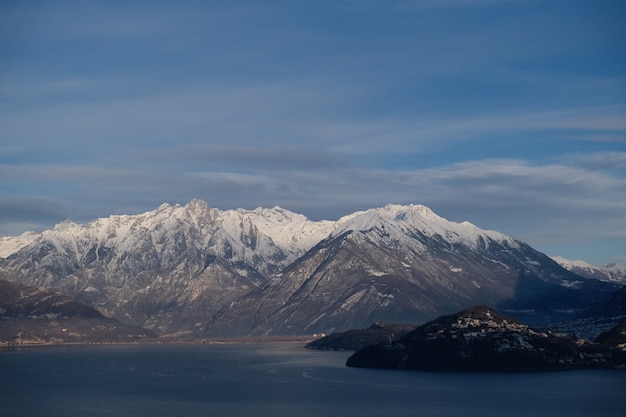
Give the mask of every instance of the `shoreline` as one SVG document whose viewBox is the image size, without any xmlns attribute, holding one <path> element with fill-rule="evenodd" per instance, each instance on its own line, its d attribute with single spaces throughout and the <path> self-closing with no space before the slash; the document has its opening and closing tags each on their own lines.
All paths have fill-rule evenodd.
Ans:
<svg viewBox="0 0 626 417">
<path fill-rule="evenodd" d="M 91 346 L 100 346 L 111 345 L 115 346 L 132 345 L 200 345 L 219 344 L 223 345 L 232 344 L 291 343 L 307 343 L 317 339 L 311 336 L 246 336 L 244 337 L 221 337 L 198 339 L 179 339 L 173 338 L 153 339 L 126 341 L 96 341 L 74 342 L 44 342 L 20 343 L 0 342 L 0 352 L 44 348 Z"/>
</svg>

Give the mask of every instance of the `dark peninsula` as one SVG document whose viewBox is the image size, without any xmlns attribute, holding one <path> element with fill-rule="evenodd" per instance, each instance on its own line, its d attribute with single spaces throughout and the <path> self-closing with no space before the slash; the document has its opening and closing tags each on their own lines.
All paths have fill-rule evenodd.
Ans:
<svg viewBox="0 0 626 417">
<path fill-rule="evenodd" d="M 606 339 L 611 343 L 591 343 L 583 339 L 575 339 L 566 335 L 531 327 L 515 319 L 506 317 L 490 307 L 478 306 L 428 322 L 390 343 L 369 346 L 357 352 L 347 360 L 347 366 L 354 367 L 438 371 L 541 371 L 624 367 L 624 345 L 620 338 L 620 332 L 614 332 Z"/>
<path fill-rule="evenodd" d="M 371 345 L 388 343 L 415 329 L 418 325 L 395 323 L 381 323 L 377 322 L 364 329 L 354 329 L 343 332 L 336 332 L 313 341 L 305 346 L 310 349 L 339 351 L 346 350 L 352 350 L 357 351 Z"/>
</svg>

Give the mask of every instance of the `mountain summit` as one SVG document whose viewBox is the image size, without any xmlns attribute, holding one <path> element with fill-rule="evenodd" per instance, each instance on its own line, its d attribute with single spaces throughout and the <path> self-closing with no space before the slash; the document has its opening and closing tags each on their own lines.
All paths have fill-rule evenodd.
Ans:
<svg viewBox="0 0 626 417">
<path fill-rule="evenodd" d="M 97 308 L 105 315 L 164 334 L 202 337 L 214 335 L 287 334 L 319 333 L 367 326 L 375 321 L 421 322 L 474 304 L 489 304 L 534 322 L 550 320 L 583 307 L 618 288 L 613 284 L 580 278 L 526 244 L 494 231 L 485 231 L 467 222 L 454 223 L 439 216 L 423 205 L 392 205 L 354 213 L 335 221 L 310 221 L 304 216 L 278 207 L 220 211 L 197 199 L 184 206 L 163 204 L 154 211 L 136 215 L 116 215 L 82 225 L 66 221 L 36 236 L 28 235 L 21 239 L 3 239 L 1 267 L 26 285 L 51 287 Z M 14 245 L 14 252 L 5 245 Z"/>
</svg>

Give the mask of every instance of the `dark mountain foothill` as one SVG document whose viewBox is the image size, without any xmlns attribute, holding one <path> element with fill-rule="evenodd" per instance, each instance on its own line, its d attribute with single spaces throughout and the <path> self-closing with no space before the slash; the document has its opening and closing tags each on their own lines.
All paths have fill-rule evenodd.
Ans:
<svg viewBox="0 0 626 417">
<path fill-rule="evenodd" d="M 596 340 L 599 343 L 607 347 L 613 351 L 617 361 L 624 366 L 626 366 L 626 318 L 624 318 L 618 325 L 598 336 Z"/>
<path fill-rule="evenodd" d="M 562 334 L 536 329 L 517 320 L 503 316 L 492 307 L 476 306 L 451 315 L 443 316 L 419 327 L 389 344 L 369 346 L 357 352 L 348 359 L 347 366 L 353 367 L 438 371 L 542 371 L 625 367 L 623 345 L 610 345 L 577 340 Z"/>
<path fill-rule="evenodd" d="M 390 343 L 401 336 L 415 329 L 418 325 L 406 324 L 384 323 L 373 323 L 370 327 L 363 329 L 355 329 L 342 332 L 336 332 L 313 341 L 307 344 L 305 348 L 323 350 L 351 350 L 356 351 L 364 348 L 370 345 Z"/>
<path fill-rule="evenodd" d="M 101 313 L 85 304 L 74 300 L 52 289 L 31 287 L 0 279 L 0 345 L 58 344 L 75 343 L 134 342 L 157 338 L 154 333 L 144 329 L 123 324 L 116 320 L 104 317 Z"/>
<path fill-rule="evenodd" d="M 626 286 L 623 286 L 613 293 L 604 299 L 596 303 L 594 303 L 580 311 L 576 316 L 577 318 L 600 317 L 626 317 Z"/>
<path fill-rule="evenodd" d="M 545 324 L 547 327 L 560 332 L 569 334 L 575 337 L 592 340 L 599 336 L 601 333 L 606 332 L 618 325 L 622 320 L 626 318 L 626 286 L 622 286 L 616 291 L 610 294 L 605 298 L 582 309 L 572 318 L 565 321 Z"/>
</svg>

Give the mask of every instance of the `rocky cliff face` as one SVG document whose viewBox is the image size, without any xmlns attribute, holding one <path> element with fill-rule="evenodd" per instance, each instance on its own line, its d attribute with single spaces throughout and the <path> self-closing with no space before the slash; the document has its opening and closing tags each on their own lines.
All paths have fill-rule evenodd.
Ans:
<svg viewBox="0 0 626 417">
<path fill-rule="evenodd" d="M 371 346 L 359 351 L 347 360 L 347 366 L 398 369 L 445 371 L 537 371 L 616 367 L 625 365 L 624 360 L 623 349 L 600 344 L 592 344 L 548 331 L 539 330 L 514 319 L 508 318 L 489 307 L 477 306 L 448 316 L 444 316 L 423 325 L 388 344 Z"/>
<path fill-rule="evenodd" d="M 311 334 L 367 326 L 373 322 L 422 322 L 473 304 L 488 303 L 534 321 L 552 320 L 565 312 L 569 314 L 617 289 L 617 285 L 580 278 L 529 246 L 497 232 L 482 230 L 467 222 L 457 223 L 445 220 L 423 206 L 389 206 L 351 214 L 336 221 L 315 222 L 281 208 L 219 211 L 196 199 L 185 206 L 161 205 L 157 210 L 134 216 L 113 216 L 82 225 L 66 221 L 35 237 L 3 240 L 0 245 L 15 245 L 15 251 L 0 247 L 7 257 L 0 260 L 0 267 L 25 285 L 50 287 L 93 306 L 106 315 L 163 334 L 202 337 L 218 335 Z"/>
</svg>

